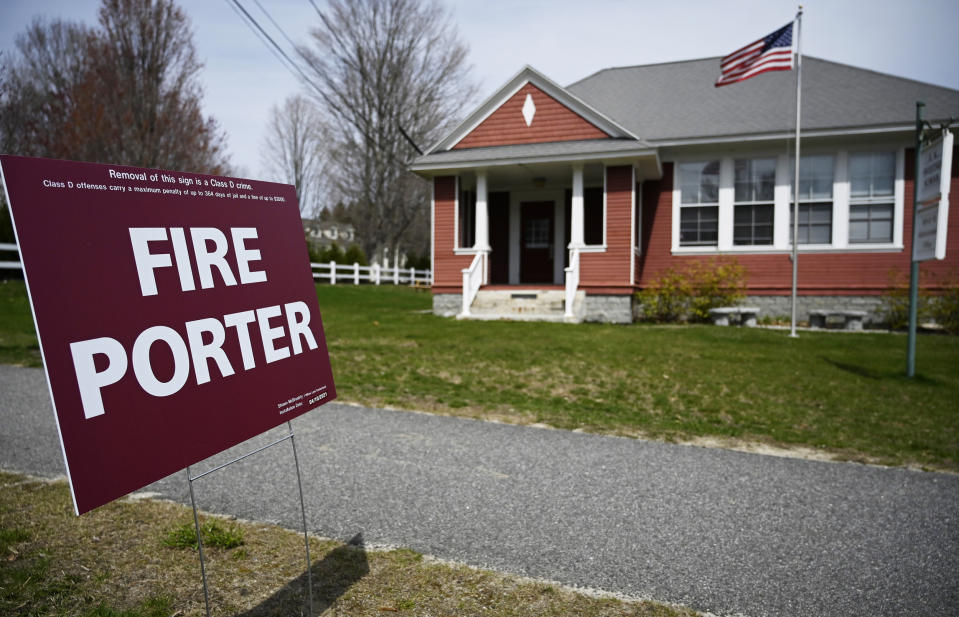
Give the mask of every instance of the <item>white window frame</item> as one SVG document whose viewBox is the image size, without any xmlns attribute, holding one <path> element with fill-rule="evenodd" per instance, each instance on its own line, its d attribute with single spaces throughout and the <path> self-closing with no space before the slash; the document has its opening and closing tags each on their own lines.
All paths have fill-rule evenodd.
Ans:
<svg viewBox="0 0 959 617">
<path fill-rule="evenodd" d="M 603 172 L 602 199 L 602 220 L 601 224 L 602 232 L 602 244 L 585 244 L 585 190 L 588 188 L 599 188 L 594 186 L 587 187 L 584 181 L 584 244 L 579 250 L 580 253 L 603 253 L 607 251 L 607 189 L 606 168 L 604 165 Z"/>
<path fill-rule="evenodd" d="M 799 248 L 801 252 L 819 251 L 832 249 L 844 245 L 843 239 L 848 236 L 847 226 L 848 222 L 848 182 L 846 172 L 846 151 L 813 151 L 801 153 L 800 158 L 819 156 L 831 156 L 833 160 L 832 181 L 830 204 L 831 221 L 830 226 L 830 243 L 800 243 Z M 786 225 L 787 229 L 787 246 L 791 249 L 793 237 L 792 232 L 792 224 L 794 220 L 792 209 L 793 203 L 792 186 L 795 176 L 790 179 L 789 188 L 789 200 L 788 213 Z M 801 209 L 803 205 L 821 205 L 826 203 L 827 199 L 817 198 L 803 199 L 800 195 L 797 206 Z M 843 209 L 837 206 L 837 201 L 846 203 L 845 214 L 846 225 L 843 224 L 843 217 L 839 212 Z M 794 167 L 794 159 L 790 156 L 788 163 L 790 167 Z M 844 191 L 845 197 L 840 196 Z"/>
<path fill-rule="evenodd" d="M 455 175 L 455 182 L 454 211 L 454 255 L 475 255 L 477 252 L 473 246 L 465 247 L 460 246 L 460 219 L 459 215 L 461 188 L 462 184 L 459 175 Z"/>
<path fill-rule="evenodd" d="M 889 203 L 889 199 L 885 198 L 854 199 L 851 195 L 851 175 L 846 176 L 850 179 L 847 184 L 846 194 L 847 200 L 845 204 L 845 222 L 846 228 L 844 237 L 847 247 L 861 250 L 865 249 L 890 248 L 903 249 L 904 195 L 905 190 L 904 171 L 905 164 L 904 148 L 892 146 L 874 145 L 873 146 L 850 149 L 847 156 L 856 153 L 869 153 L 894 152 L 895 160 L 892 203 L 893 207 L 892 238 L 891 242 L 869 243 L 850 242 L 848 228 L 851 212 L 851 206 L 855 204 L 880 203 Z"/>
<path fill-rule="evenodd" d="M 780 151 L 758 150 L 729 153 L 704 150 L 701 154 L 672 158 L 673 168 L 671 254 L 777 254 L 791 252 L 791 239 L 790 235 L 792 195 L 791 190 L 794 174 L 791 156 Z M 832 206 L 832 241 L 828 244 L 800 244 L 799 251 L 805 253 L 818 253 L 899 252 L 903 250 L 904 196 L 905 190 L 904 167 L 905 147 L 887 142 L 844 148 L 810 147 L 801 155 L 832 154 L 835 158 Z M 893 206 L 893 242 L 879 243 L 849 243 L 850 185 L 848 162 L 850 152 L 884 152 L 896 152 Z M 734 174 L 734 159 L 776 158 L 777 164 L 774 209 L 774 241 L 772 246 L 760 245 L 733 245 L 735 195 Z M 716 246 L 679 246 L 681 198 L 680 164 L 720 159 L 719 216 L 718 242 Z"/>
<path fill-rule="evenodd" d="M 732 195 L 724 195 L 724 176 L 724 165 L 722 157 L 714 156 L 703 156 L 675 161 L 673 168 L 674 177 L 673 210 L 672 243 L 674 252 L 693 253 L 715 253 L 723 242 L 724 214 L 724 203 Z M 707 203 L 683 204 L 681 192 L 680 169 L 682 164 L 705 163 L 710 163 L 717 160 L 720 166 L 719 175 L 718 200 L 715 204 Z M 703 245 L 681 246 L 680 241 L 681 219 L 682 208 L 700 208 L 703 207 L 717 207 L 717 245 Z"/>
<path fill-rule="evenodd" d="M 776 156 L 736 156 L 732 158 L 732 171 L 733 201 L 731 215 L 731 231 L 732 237 L 729 244 L 738 249 L 747 248 L 772 248 L 775 244 L 777 216 L 776 199 L 776 187 L 778 180 L 778 160 Z M 758 160 L 769 160 L 773 161 L 774 171 L 775 176 L 773 190 L 773 198 L 769 200 L 757 201 L 753 200 L 747 201 L 736 201 L 735 194 L 735 164 L 737 160 L 744 160 L 752 162 Z M 767 206 L 771 206 L 773 213 L 773 227 L 770 242 L 763 244 L 743 244 L 737 245 L 735 242 L 735 214 L 737 206 Z"/>
</svg>

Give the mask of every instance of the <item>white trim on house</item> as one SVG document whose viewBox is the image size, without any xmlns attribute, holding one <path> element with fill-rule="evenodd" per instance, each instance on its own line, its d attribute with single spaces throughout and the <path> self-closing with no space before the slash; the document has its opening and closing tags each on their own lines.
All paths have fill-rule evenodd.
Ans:
<svg viewBox="0 0 959 617">
<path fill-rule="evenodd" d="M 676 147 L 702 146 L 763 141 L 782 141 L 794 139 L 794 131 L 767 133 L 748 135 L 731 135 L 705 138 L 701 137 L 658 141 L 646 138 L 646 142 L 658 149 Z M 803 140 L 810 138 L 860 136 L 883 134 L 904 134 L 915 135 L 915 124 L 909 125 L 898 125 L 883 127 L 854 127 L 838 129 L 802 130 L 802 136 Z"/>
<path fill-rule="evenodd" d="M 637 158 L 646 157 L 654 157 L 659 172 L 658 177 L 662 177 L 662 167 L 657 149 L 639 145 L 636 149 L 624 150 L 614 150 L 585 153 L 571 153 L 556 155 L 528 156 L 498 156 L 494 158 L 481 158 L 452 162 L 439 162 L 415 164 L 410 167 L 411 172 L 440 172 L 439 176 L 444 172 L 451 174 L 470 169 L 512 166 L 523 164 L 591 162 L 601 162 L 610 166 L 634 164 Z M 500 146 L 505 149 L 510 146 Z"/>
<path fill-rule="evenodd" d="M 636 203 L 636 210 L 635 215 L 636 219 L 635 230 L 635 242 L 633 246 L 633 252 L 634 258 L 642 255 L 643 248 L 642 245 L 642 234 L 643 228 L 642 224 L 643 204 L 643 191 L 645 179 L 640 179 L 638 188 L 634 188 L 634 199 Z M 637 177 L 634 170 L 634 178 Z"/>
<path fill-rule="evenodd" d="M 435 181 L 429 182 L 430 188 L 430 278 L 429 282 L 431 286 L 435 283 L 435 231 L 436 227 L 435 220 Z M 455 230 L 455 222 L 454 227 Z M 455 239 L 454 244 L 455 247 Z"/>
<path fill-rule="evenodd" d="M 532 84 L 590 123 L 612 137 L 624 137 L 639 138 L 610 118 L 554 82 L 528 64 L 490 96 L 469 116 L 444 138 L 426 150 L 425 154 L 430 154 L 440 150 L 449 150 L 461 141 L 528 83 Z"/>
<path fill-rule="evenodd" d="M 520 285 L 520 259 L 522 251 L 521 206 L 522 202 L 533 202 L 552 201 L 554 205 L 554 233 L 553 242 L 554 278 L 552 285 L 563 284 L 564 280 L 564 254 L 567 249 L 563 241 L 563 231 L 560 223 L 564 214 L 564 187 L 546 187 L 541 189 L 510 190 L 509 218 L 510 222 L 510 247 L 516 250 L 510 250 L 509 263 L 509 285 Z"/>
<path fill-rule="evenodd" d="M 602 237 L 603 239 L 602 244 L 605 253 L 605 247 L 608 246 L 607 235 L 607 203 L 608 181 L 608 165 L 604 165 L 603 174 L 602 212 Z"/>
<path fill-rule="evenodd" d="M 631 253 L 629 258 L 630 262 L 630 285 L 635 285 L 635 266 L 636 228 L 636 178 L 635 167 L 631 165 L 631 185 L 630 224 L 630 241 Z"/>
<path fill-rule="evenodd" d="M 743 254 L 775 254 L 788 253 L 791 249 L 790 226 L 792 171 L 792 156 L 758 149 L 733 153 L 705 150 L 698 154 L 690 154 L 673 159 L 673 175 L 671 242 L 671 254 L 676 255 Z M 858 253 L 897 252 L 903 250 L 904 198 L 904 147 L 886 142 L 835 148 L 812 146 L 804 149 L 803 155 L 828 154 L 834 156 L 832 199 L 831 242 L 827 244 L 804 244 L 799 247 L 801 253 Z M 876 243 L 849 243 L 850 199 L 849 159 L 852 152 L 895 152 L 896 160 L 893 199 L 893 234 L 890 242 Z M 734 164 L 735 159 L 752 159 L 776 157 L 776 184 L 774 194 L 774 224 L 772 245 L 736 245 L 733 238 L 735 193 Z M 682 163 L 717 161 L 720 165 L 719 182 L 717 243 L 713 246 L 680 246 L 681 181 L 678 175 Z"/>
</svg>

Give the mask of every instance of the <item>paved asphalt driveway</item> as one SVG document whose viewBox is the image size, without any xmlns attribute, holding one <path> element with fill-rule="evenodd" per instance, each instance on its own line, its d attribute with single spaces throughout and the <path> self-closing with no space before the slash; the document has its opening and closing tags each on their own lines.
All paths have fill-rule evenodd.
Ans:
<svg viewBox="0 0 959 617">
<path fill-rule="evenodd" d="M 830 616 L 959 615 L 959 476 L 799 460 L 333 404 L 294 421 L 310 526 L 318 534 L 343 539 L 362 533 L 367 543 L 400 545 L 444 558 L 589 587 L 682 604 L 721 615 Z M 0 467 L 41 475 L 63 474 L 63 461 L 42 370 L 0 366 Z M 300 519 L 290 449 L 285 443 L 195 482 L 200 508 L 298 527 Z M 146 489 L 188 503 L 187 483 L 181 472 Z M 243 445 L 244 451 L 283 431 L 275 431 Z M 196 467 L 194 473 L 226 458 L 221 455 Z"/>
</svg>

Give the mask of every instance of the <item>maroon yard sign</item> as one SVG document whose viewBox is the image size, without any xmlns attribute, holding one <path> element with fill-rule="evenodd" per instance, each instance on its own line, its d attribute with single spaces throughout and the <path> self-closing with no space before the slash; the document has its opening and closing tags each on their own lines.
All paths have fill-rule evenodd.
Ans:
<svg viewBox="0 0 959 617">
<path fill-rule="evenodd" d="M 0 155 L 2 168 L 77 514 L 86 512 L 278 425 L 336 397 L 334 385 L 294 188 L 288 185 L 177 172 Z"/>
</svg>

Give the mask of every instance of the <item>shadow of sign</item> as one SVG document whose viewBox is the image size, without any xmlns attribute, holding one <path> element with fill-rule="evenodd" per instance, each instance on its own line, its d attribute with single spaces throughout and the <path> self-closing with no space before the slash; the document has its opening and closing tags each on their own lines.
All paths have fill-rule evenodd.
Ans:
<svg viewBox="0 0 959 617">
<path fill-rule="evenodd" d="M 358 533 L 344 545 L 330 552 L 321 560 L 313 564 L 310 572 L 313 582 L 313 617 L 323 613 L 353 585 L 363 579 L 369 572 L 369 564 L 363 541 L 362 533 Z M 254 617 L 280 615 L 303 615 L 306 610 L 308 592 L 306 587 L 307 573 L 305 572 L 290 582 L 261 604 L 240 615 L 240 617 Z"/>
</svg>

